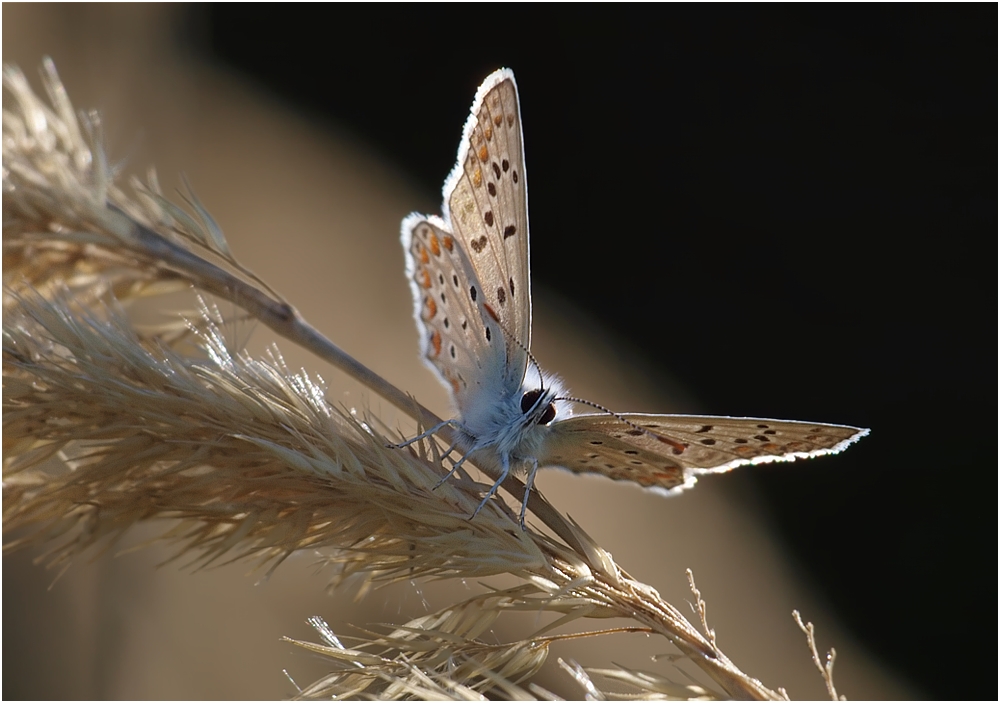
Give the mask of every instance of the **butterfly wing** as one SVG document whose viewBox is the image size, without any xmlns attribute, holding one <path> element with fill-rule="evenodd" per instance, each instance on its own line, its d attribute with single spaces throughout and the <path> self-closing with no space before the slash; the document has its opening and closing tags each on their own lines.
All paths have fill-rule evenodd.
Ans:
<svg viewBox="0 0 1000 703">
<path fill-rule="evenodd" d="M 465 415 L 474 397 L 485 390 L 495 394 L 499 389 L 486 387 L 504 377 L 502 370 L 506 363 L 506 348 L 501 327 L 485 312 L 480 283 L 461 247 L 439 218 L 428 218 L 414 214 L 403 220 L 402 237 L 407 267 L 407 274 L 414 300 L 414 314 L 420 335 L 422 357 L 450 390 L 460 412 Z"/>
<path fill-rule="evenodd" d="M 631 481 L 658 492 L 674 493 L 695 484 L 697 474 L 724 472 L 741 465 L 793 460 L 837 453 L 867 434 L 869 430 L 847 426 L 767 419 L 702 416 L 627 414 L 622 416 L 630 425 L 609 414 L 584 414 L 554 423 L 546 440 L 541 463 L 559 466 L 578 473 L 598 473 L 613 479 Z"/>
<path fill-rule="evenodd" d="M 444 220 L 461 244 L 482 286 L 483 305 L 488 307 L 488 316 L 496 319 L 503 330 L 507 355 L 505 387 L 512 392 L 520 387 L 527 365 L 527 350 L 530 346 L 531 316 L 526 182 L 518 95 L 513 73 L 506 68 L 490 74 L 479 88 L 463 133 L 456 165 L 444 186 Z"/>
</svg>

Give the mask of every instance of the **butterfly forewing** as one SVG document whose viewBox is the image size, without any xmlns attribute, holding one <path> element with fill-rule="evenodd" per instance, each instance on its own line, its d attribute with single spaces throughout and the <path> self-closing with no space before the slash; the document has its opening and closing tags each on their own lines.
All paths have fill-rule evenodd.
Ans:
<svg viewBox="0 0 1000 703">
<path fill-rule="evenodd" d="M 846 426 L 767 419 L 697 416 L 627 414 L 620 416 L 588 414 L 573 417 L 554 423 L 545 447 L 543 463 L 558 465 L 579 473 L 598 473 L 617 480 L 629 480 L 644 486 L 671 490 L 691 485 L 695 474 L 726 471 L 741 465 L 777 461 L 788 461 L 838 452 L 867 434 L 868 430 Z"/>
<path fill-rule="evenodd" d="M 513 75 L 509 70 L 500 70 L 491 75 L 480 88 L 465 128 L 456 166 L 445 186 L 445 218 L 470 259 L 483 288 L 484 301 L 490 317 L 495 317 L 503 330 L 508 353 L 507 378 L 508 386 L 515 387 L 521 383 L 527 363 L 527 350 L 530 346 L 531 316 L 528 245 L 527 196 L 518 95 Z"/>
</svg>

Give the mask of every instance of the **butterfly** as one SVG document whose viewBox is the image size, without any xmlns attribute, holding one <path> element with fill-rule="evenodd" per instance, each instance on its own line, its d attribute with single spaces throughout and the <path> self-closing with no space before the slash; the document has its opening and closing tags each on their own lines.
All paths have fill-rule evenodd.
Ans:
<svg viewBox="0 0 1000 703">
<path fill-rule="evenodd" d="M 602 412 L 573 415 L 572 400 L 557 378 L 543 372 L 530 354 L 531 314 L 527 194 L 519 99 L 513 72 L 502 68 L 488 76 L 478 90 L 460 142 L 457 163 L 445 183 L 441 218 L 414 213 L 403 219 L 401 236 L 423 359 L 449 390 L 459 415 L 398 446 L 403 446 L 451 425 L 458 438 L 446 454 L 457 448 L 462 453 L 443 482 L 468 459 L 496 480 L 472 515 L 478 514 L 511 471 L 528 473 L 520 516 L 522 529 L 529 495 L 539 467 L 550 466 L 632 482 L 656 492 L 672 494 L 694 485 L 698 474 L 724 472 L 741 465 L 798 459 L 836 453 L 869 433 L 867 429 L 837 425 L 767 419 Z"/>
</svg>

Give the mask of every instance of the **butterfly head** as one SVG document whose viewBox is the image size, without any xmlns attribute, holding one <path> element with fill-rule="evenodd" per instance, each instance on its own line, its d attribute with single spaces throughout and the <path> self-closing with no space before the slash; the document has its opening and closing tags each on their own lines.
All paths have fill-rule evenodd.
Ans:
<svg viewBox="0 0 1000 703">
<path fill-rule="evenodd" d="M 521 426 L 526 429 L 533 427 L 546 427 L 557 421 L 568 418 L 571 414 L 571 404 L 561 400 L 565 390 L 559 378 L 541 372 L 537 365 L 533 364 L 527 368 L 520 390 L 519 404 L 521 415 Z"/>
<path fill-rule="evenodd" d="M 548 399 L 546 390 L 539 388 L 526 391 L 521 398 L 520 404 L 522 413 L 528 420 L 529 424 L 549 425 L 555 418 L 557 413 L 555 405 L 553 401 Z"/>
<path fill-rule="evenodd" d="M 519 388 L 504 397 L 494 397 L 491 402 L 474 404 L 467 408 L 470 412 L 462 413 L 462 424 L 466 435 L 464 444 L 466 448 L 481 447 L 487 450 L 476 454 L 476 464 L 488 472 L 498 472 L 503 464 L 515 467 L 528 465 L 543 455 L 543 449 L 554 426 L 571 415 L 571 405 L 558 398 L 563 388 L 557 379 L 543 375 L 531 367 Z"/>
</svg>

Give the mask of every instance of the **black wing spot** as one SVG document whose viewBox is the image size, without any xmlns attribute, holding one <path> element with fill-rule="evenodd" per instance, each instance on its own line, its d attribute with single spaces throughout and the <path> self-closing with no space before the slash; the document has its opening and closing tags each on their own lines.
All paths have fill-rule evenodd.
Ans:
<svg viewBox="0 0 1000 703">
<path fill-rule="evenodd" d="M 472 301 L 474 302 L 477 300 L 478 294 L 477 290 L 475 286 L 470 287 L 470 296 Z"/>
<path fill-rule="evenodd" d="M 700 440 L 700 441 L 703 445 L 707 445 L 709 446 L 714 445 L 716 444 L 716 440 L 708 438 Z"/>
<path fill-rule="evenodd" d="M 487 325 L 485 335 L 487 341 L 490 342 L 491 340 L 491 331 L 489 327 Z"/>
<path fill-rule="evenodd" d="M 705 425 L 700 429 L 695 432 L 698 433 L 703 433 L 711 431 L 714 429 L 712 425 Z"/>
</svg>

